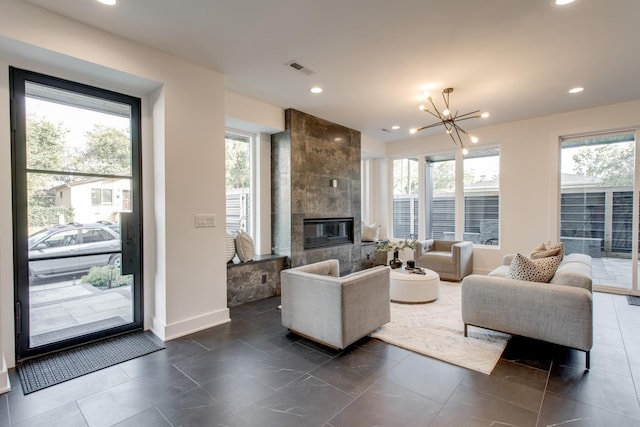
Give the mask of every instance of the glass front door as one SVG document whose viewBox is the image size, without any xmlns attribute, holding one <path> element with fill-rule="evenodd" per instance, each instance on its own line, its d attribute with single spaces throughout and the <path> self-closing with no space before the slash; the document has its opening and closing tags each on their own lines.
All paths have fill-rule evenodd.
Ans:
<svg viewBox="0 0 640 427">
<path fill-rule="evenodd" d="M 560 237 L 565 246 L 565 253 L 585 253 L 592 257 L 593 285 L 603 290 L 624 293 L 638 293 L 637 277 L 638 245 L 638 200 L 637 195 L 638 177 L 635 131 L 567 138 L 561 139 L 561 168 Z"/>
<path fill-rule="evenodd" d="M 139 148 L 140 104 L 139 99 L 23 70 L 11 69 L 12 82 L 14 230 L 16 269 L 16 330 L 19 358 L 25 358 L 129 330 L 141 328 L 140 242 L 139 229 L 140 207 Z M 127 245 L 123 264 L 123 240 Z"/>
</svg>

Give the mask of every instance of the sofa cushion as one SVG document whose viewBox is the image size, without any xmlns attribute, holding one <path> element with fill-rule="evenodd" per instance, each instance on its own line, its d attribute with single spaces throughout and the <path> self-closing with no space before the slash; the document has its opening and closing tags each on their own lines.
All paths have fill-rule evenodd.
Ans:
<svg viewBox="0 0 640 427">
<path fill-rule="evenodd" d="M 235 241 L 237 254 L 241 262 L 247 262 L 252 260 L 255 253 L 255 249 L 254 242 L 251 236 L 241 229 L 239 229 L 237 233 Z"/>
<path fill-rule="evenodd" d="M 537 247 L 531 252 L 529 257 L 532 259 L 537 259 L 555 256 L 559 256 L 560 260 L 562 260 L 564 253 L 564 243 L 560 242 L 554 244 L 549 241 L 543 243 Z"/>
<path fill-rule="evenodd" d="M 520 254 L 516 254 L 512 261 L 507 274 L 507 279 L 512 279 L 536 282 L 541 282 L 548 283 L 553 277 L 560 263 L 560 256 L 549 257 L 538 259 L 530 259 Z"/>
<path fill-rule="evenodd" d="M 592 291 L 592 274 L 590 260 L 589 256 L 582 254 L 570 254 L 561 262 L 554 276 L 550 282 L 551 284 L 583 288 Z"/>
</svg>

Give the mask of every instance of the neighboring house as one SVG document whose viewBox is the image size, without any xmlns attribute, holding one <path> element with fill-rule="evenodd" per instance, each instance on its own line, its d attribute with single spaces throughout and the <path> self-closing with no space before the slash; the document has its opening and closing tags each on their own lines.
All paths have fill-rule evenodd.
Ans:
<svg viewBox="0 0 640 427">
<path fill-rule="evenodd" d="M 81 223 L 91 223 L 101 221 L 118 222 L 118 212 L 129 211 L 131 207 L 130 190 L 130 180 L 124 179 L 99 178 L 75 182 L 59 186 L 52 189 L 55 193 L 55 206 L 74 209 L 74 221 Z M 60 218 L 60 223 L 70 222 L 65 218 Z"/>
</svg>

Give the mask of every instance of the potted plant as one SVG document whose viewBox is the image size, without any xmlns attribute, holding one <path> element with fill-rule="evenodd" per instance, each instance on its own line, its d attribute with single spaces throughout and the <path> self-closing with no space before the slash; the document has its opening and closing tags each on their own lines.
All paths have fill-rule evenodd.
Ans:
<svg viewBox="0 0 640 427">
<path fill-rule="evenodd" d="M 388 240 L 382 241 L 376 243 L 376 250 L 383 252 L 393 252 L 393 259 L 389 263 L 390 267 L 394 269 L 402 267 L 403 263 L 399 258 L 399 251 L 404 249 L 408 249 L 415 250 L 416 240 L 403 239 L 405 240 L 394 242 L 393 243 Z"/>
</svg>

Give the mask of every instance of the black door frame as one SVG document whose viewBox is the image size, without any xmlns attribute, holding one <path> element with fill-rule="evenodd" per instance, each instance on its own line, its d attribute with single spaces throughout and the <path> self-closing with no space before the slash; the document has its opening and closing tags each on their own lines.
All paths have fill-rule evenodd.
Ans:
<svg viewBox="0 0 640 427">
<path fill-rule="evenodd" d="M 16 348 L 16 360 L 18 361 L 131 331 L 143 329 L 142 226 L 142 175 L 141 152 L 141 99 L 135 97 L 63 79 L 9 66 L 11 106 L 12 199 L 13 227 L 15 318 Z M 126 104 L 131 107 L 132 177 L 131 198 L 134 223 L 127 226 L 128 257 L 137 258 L 137 262 L 129 263 L 128 274 L 134 274 L 133 295 L 133 321 L 128 324 L 32 348 L 30 346 L 29 296 L 28 228 L 27 209 L 26 117 L 25 86 L 27 81 L 81 94 Z M 131 252 L 131 246 L 135 246 L 135 251 Z M 124 235 L 120 241 L 125 242 Z"/>
</svg>

